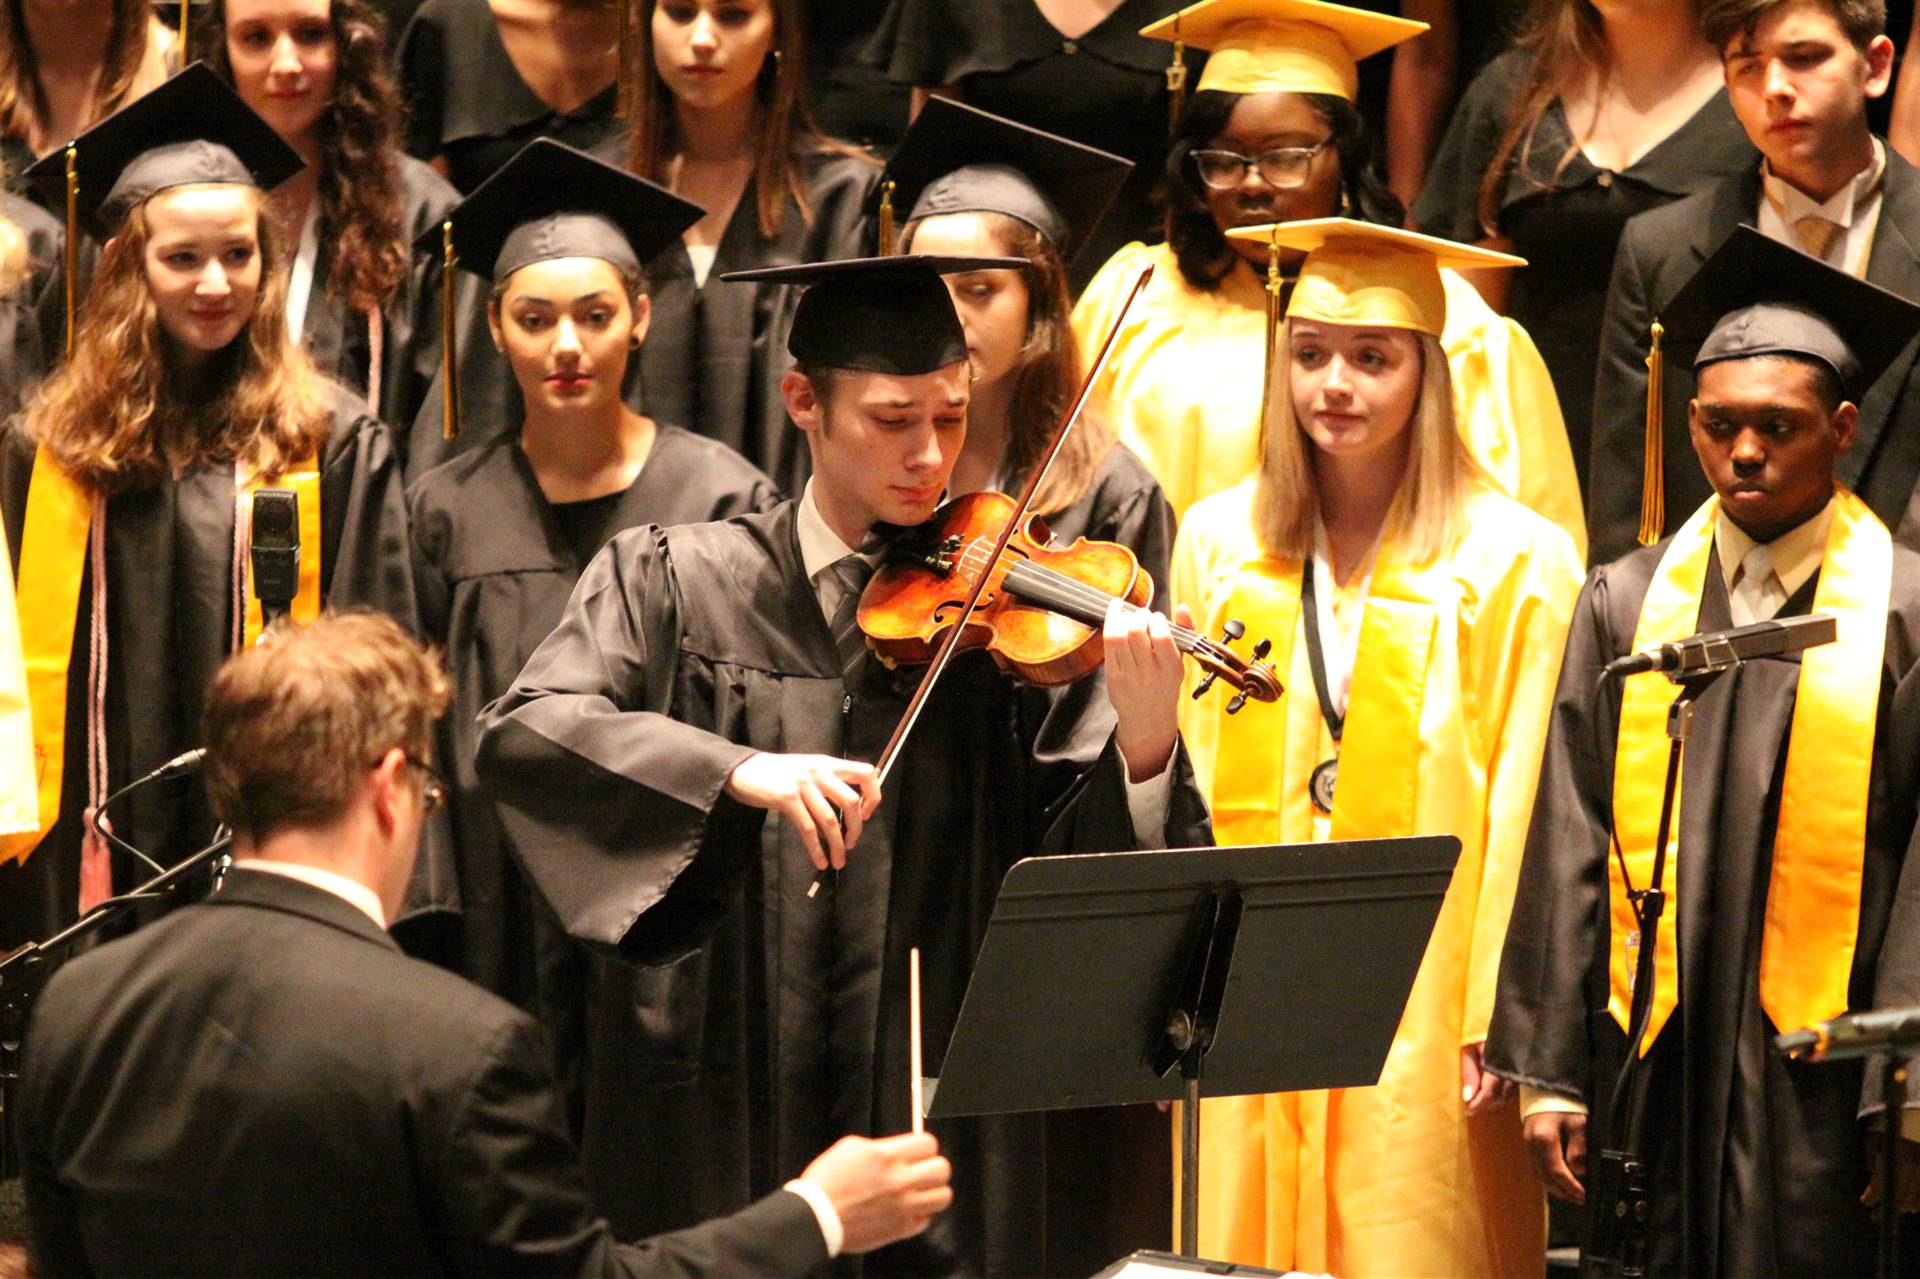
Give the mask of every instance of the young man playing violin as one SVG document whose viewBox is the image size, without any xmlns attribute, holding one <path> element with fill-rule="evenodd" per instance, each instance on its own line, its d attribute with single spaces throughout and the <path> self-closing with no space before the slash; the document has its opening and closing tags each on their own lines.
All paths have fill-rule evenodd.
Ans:
<svg viewBox="0 0 1920 1279">
<path fill-rule="evenodd" d="M 788 340 L 798 366 L 781 388 L 814 462 L 807 492 L 761 516 L 621 534 L 587 568 L 562 620 L 505 696 L 486 711 L 478 765 L 529 875 L 570 932 L 596 949 L 583 1136 L 594 1191 L 620 1229 L 653 1231 L 715 1215 L 780 1185 L 832 1136 L 908 1129 L 906 950 L 921 947 L 927 1073 L 936 1074 L 1003 871 L 1029 854 L 1210 844 L 1210 828 L 1175 729 L 1182 661 L 1165 617 L 1116 606 L 1105 624 L 1104 698 L 1073 697 L 1013 684 L 983 652 L 960 654 L 932 690 L 882 789 L 873 766 L 906 709 L 922 672 L 890 669 L 868 654 L 852 613 L 893 527 L 921 525 L 937 510 L 965 436 L 970 377 L 965 339 L 939 272 L 1018 265 L 1010 261 L 898 258 L 775 269 L 808 285 Z M 956 1169 L 956 1206 L 881 1268 L 922 1274 L 1044 1272 L 1044 1128 L 1038 1117 L 945 1123 L 936 1130 Z M 633 1150 L 675 1153 L 636 1161 Z"/>
</svg>

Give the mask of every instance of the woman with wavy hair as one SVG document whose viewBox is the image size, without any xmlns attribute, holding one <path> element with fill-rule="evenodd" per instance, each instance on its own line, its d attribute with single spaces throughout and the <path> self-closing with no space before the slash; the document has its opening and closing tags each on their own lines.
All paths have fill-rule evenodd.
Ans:
<svg viewBox="0 0 1920 1279">
<path fill-rule="evenodd" d="M 252 534 L 299 531 L 298 579 L 287 583 L 294 616 L 313 616 L 324 603 L 377 605 L 412 625 L 414 610 L 398 476 L 384 430 L 354 398 L 319 375 L 286 324 L 287 258 L 262 194 L 300 168 L 298 157 L 208 70 L 193 67 L 76 140 L 82 220 L 103 246 L 68 359 L 39 389 L 0 445 L 0 508 L 15 561 L 40 775 L 37 830 L 0 841 L 0 852 L 15 861 L 0 872 L 0 944 L 11 946 L 58 928 L 101 897 L 144 879 L 143 858 L 172 863 L 209 840 L 214 825 L 195 787 L 152 786 L 110 814 L 114 832 L 141 852 L 115 857 L 84 821 L 109 792 L 197 744 L 200 702 L 215 666 L 261 628 L 264 595 L 281 595 L 267 578 L 250 580 Z M 267 489 L 291 493 L 298 507 L 282 524 L 249 528 L 255 512 L 272 513 Z M 49 158 L 29 178 L 65 186 L 65 155 Z"/>
<path fill-rule="evenodd" d="M 0 155 L 10 176 L 21 173 L 34 161 L 165 80 L 177 61 L 177 38 L 156 16 L 151 0 L 0 0 Z"/>
<path fill-rule="evenodd" d="M 1174 551 L 1173 594 L 1211 634 L 1232 617 L 1270 643 L 1286 694 L 1229 715 L 1217 700 L 1183 700 L 1180 726 L 1222 845 L 1316 842 L 1450 834 L 1461 842 L 1457 863 L 1377 1086 L 1203 1102 L 1199 1252 L 1226 1260 L 1370 1279 L 1416 1275 L 1534 1279 L 1544 1267 L 1545 1212 L 1518 1127 L 1512 1088 L 1481 1069 L 1499 964 L 1541 762 L 1563 642 L 1583 574 L 1571 537 L 1491 484 L 1455 425 L 1451 362 L 1440 341 L 1451 300 L 1439 266 L 1516 266 L 1516 259 L 1372 224 L 1333 219 L 1248 232 L 1306 254 L 1281 327 L 1256 474 L 1190 508 Z"/>
<path fill-rule="evenodd" d="M 1512 249 L 1530 263 L 1486 296 L 1533 335 L 1552 375 L 1583 486 L 1587 469 L 1599 332 L 1617 244 L 1627 219 L 1752 169 L 1757 156 L 1728 103 L 1719 54 L 1700 32 L 1696 0 L 1636 5 L 1594 4 L 1592 0 L 1534 0 L 1516 47 L 1497 58 L 1474 79 L 1458 107 L 1411 216 L 1411 225 L 1431 234 Z"/>
<path fill-rule="evenodd" d="M 1216 49 L 1182 115 L 1168 161 L 1167 244 L 1127 246 L 1107 262 L 1077 305 L 1073 323 L 1085 351 L 1105 335 L 1140 268 L 1152 264 L 1156 277 L 1122 329 L 1112 360 L 1090 399 L 1158 478 L 1178 511 L 1251 475 L 1258 466 L 1262 380 L 1271 343 L 1269 278 L 1279 302 L 1301 256 L 1228 236 L 1235 228 L 1344 216 L 1398 226 L 1403 212 L 1375 175 L 1374 142 L 1353 103 L 1360 59 L 1420 35 L 1425 25 L 1319 0 L 1275 0 L 1263 8 L 1237 0 L 1228 6 L 1195 5 L 1147 33 Z M 1547 371 L 1525 330 L 1492 312 L 1462 277 L 1445 271 L 1450 303 L 1443 344 L 1451 361 L 1460 428 L 1476 458 L 1502 488 L 1565 528 L 1584 546 L 1584 522 L 1570 449 Z"/>
<path fill-rule="evenodd" d="M 767 266 L 856 256 L 862 236 L 862 202 L 876 178 L 879 165 L 817 131 L 806 103 L 800 0 L 638 0 L 627 79 L 633 99 L 622 157 L 630 172 L 656 182 L 707 210 L 704 218 L 646 266 L 654 315 L 652 335 L 641 351 L 637 409 L 719 440 L 745 456 L 791 494 L 800 491 L 808 468 L 808 453 L 788 420 L 778 387 L 787 367 L 786 338 L 800 290 L 788 284 L 718 284 L 717 275 Z"/>
<path fill-rule="evenodd" d="M 403 122 L 399 94 L 387 62 L 384 17 L 365 0 L 211 0 L 194 38 L 209 65 L 299 154 L 306 167 L 272 194 L 269 203 L 284 242 L 292 247 L 287 324 L 323 372 L 365 397 L 369 412 L 389 425 L 409 474 L 416 472 L 409 446 L 412 428 L 441 362 L 440 256 L 412 254 L 413 241 L 441 223 L 459 195 L 446 180 L 401 150 Z M 464 318 L 463 336 L 479 337 L 479 290 L 463 279 L 456 314 Z M 469 340 L 456 348 L 478 360 L 478 344 Z M 438 437 L 438 420 L 422 435 Z"/>
</svg>

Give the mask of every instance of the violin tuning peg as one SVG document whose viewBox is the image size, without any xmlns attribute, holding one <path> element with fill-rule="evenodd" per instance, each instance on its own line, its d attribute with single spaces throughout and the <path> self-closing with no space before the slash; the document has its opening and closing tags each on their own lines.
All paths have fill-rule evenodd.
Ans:
<svg viewBox="0 0 1920 1279">
<path fill-rule="evenodd" d="M 1197 700 L 1201 698 L 1207 693 L 1218 677 L 1218 673 L 1209 671 L 1191 693 L 1192 698 Z"/>
<path fill-rule="evenodd" d="M 1237 641 L 1245 635 L 1245 628 L 1243 623 L 1237 619 L 1230 619 L 1225 621 L 1222 627 L 1223 637 L 1228 644 Z"/>
<path fill-rule="evenodd" d="M 1248 700 L 1248 696 L 1244 691 L 1236 694 L 1227 704 L 1226 711 L 1229 715 L 1238 713 L 1244 706 Z"/>
<path fill-rule="evenodd" d="M 1252 660 L 1257 661 L 1264 660 L 1271 651 L 1272 646 L 1270 639 L 1263 639 L 1256 644 L 1252 652 Z"/>
</svg>

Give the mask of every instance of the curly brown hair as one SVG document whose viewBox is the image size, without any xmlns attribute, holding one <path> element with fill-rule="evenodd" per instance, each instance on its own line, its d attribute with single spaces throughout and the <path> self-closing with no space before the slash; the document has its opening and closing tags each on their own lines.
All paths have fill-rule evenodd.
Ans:
<svg viewBox="0 0 1920 1279">
<path fill-rule="evenodd" d="M 805 218 L 811 219 L 811 207 L 799 158 L 822 152 L 864 156 L 864 152 L 828 137 L 815 124 L 807 98 L 800 0 L 773 0 L 774 28 L 772 47 L 755 85 L 761 125 L 756 142 L 755 182 L 759 225 L 762 235 L 771 238 L 781 233 L 786 198 L 791 195 Z M 630 15 L 629 61 L 620 72 L 632 95 L 626 153 L 628 171 L 655 181 L 663 181 L 666 164 L 678 146 L 678 125 L 672 95 L 654 64 L 650 20 L 659 0 L 626 0 L 635 7 Z"/>
<path fill-rule="evenodd" d="M 386 18 L 366 0 L 330 0 L 329 19 L 338 52 L 332 99 L 319 124 L 320 165 L 317 180 L 323 243 L 329 262 L 327 294 L 362 312 L 385 307 L 404 284 L 410 267 L 410 249 L 405 232 L 400 159 L 405 118 L 402 98 L 389 64 Z M 194 24 L 192 47 L 229 85 L 234 83 L 226 37 L 226 0 L 213 0 Z"/>
<path fill-rule="evenodd" d="M 0 0 L 0 134 L 21 137 L 37 145 L 47 107 L 33 50 L 25 33 L 24 0 Z M 95 123 L 116 111 L 130 99 L 141 74 L 153 28 L 151 0 L 112 0 L 112 19 L 93 107 L 86 124 Z"/>
<path fill-rule="evenodd" d="M 88 295 L 78 314 L 73 354 L 39 388 L 23 419 L 25 428 L 83 488 L 108 496 L 180 477 L 191 467 L 244 462 L 268 477 L 318 452 L 329 425 L 319 376 L 307 354 L 289 339 L 285 314 L 287 276 L 284 252 L 264 208 L 257 215 L 263 278 L 246 329 L 218 355 L 216 390 L 186 399 L 170 373 L 157 312 L 146 279 L 147 223 L 142 205 L 102 250 Z"/>
</svg>

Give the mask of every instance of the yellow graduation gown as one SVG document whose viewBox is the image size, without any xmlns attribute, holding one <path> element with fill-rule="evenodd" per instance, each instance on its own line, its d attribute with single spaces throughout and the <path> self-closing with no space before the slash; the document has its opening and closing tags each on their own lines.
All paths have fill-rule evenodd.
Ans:
<svg viewBox="0 0 1920 1279">
<path fill-rule="evenodd" d="M 1220 698 L 1182 699 L 1181 729 L 1222 845 L 1450 833 L 1462 839 L 1461 857 L 1379 1084 L 1371 1088 L 1207 1101 L 1203 1114 L 1200 1252 L 1203 1256 L 1358 1279 L 1431 1275 L 1538 1277 L 1543 1264 L 1545 1215 L 1512 1105 L 1469 1121 L 1461 1101 L 1460 1050 L 1486 1038 L 1500 956 L 1528 825 L 1567 625 L 1583 578 L 1571 540 L 1538 515 L 1482 484 L 1475 487 L 1463 533 L 1451 554 L 1429 566 L 1410 568 L 1383 544 L 1365 595 L 1332 818 L 1317 814 L 1308 795 L 1308 776 L 1333 750 L 1318 706 L 1300 626 L 1300 563 L 1266 558 L 1251 533 L 1252 479 L 1192 506 L 1176 543 L 1170 586 L 1209 635 L 1229 616 L 1246 622 L 1249 642 L 1269 637 L 1288 691 L 1277 704 L 1251 703 L 1230 719 Z"/>
<path fill-rule="evenodd" d="M 1091 362 L 1141 267 L 1153 264 L 1155 275 L 1120 331 L 1110 363 L 1092 389 L 1088 408 L 1114 427 L 1120 439 L 1141 456 L 1182 518 L 1193 503 L 1246 479 L 1257 467 L 1266 303 L 1263 282 L 1239 262 L 1212 294 L 1194 288 L 1181 276 L 1172 248 L 1132 243 L 1115 254 L 1088 285 L 1071 317 L 1084 356 Z M 1443 338 L 1455 385 L 1456 419 L 1475 458 L 1500 489 L 1566 530 L 1584 560 L 1586 543 L 1584 514 L 1565 424 L 1546 365 L 1523 327 L 1491 310 L 1473 287 L 1452 271 L 1442 271 L 1449 313 Z"/>
<path fill-rule="evenodd" d="M 0 530 L 0 835 L 15 835 L 38 830 L 37 777 L 34 760 L 33 731 L 13 576 L 4 532 Z"/>
</svg>

